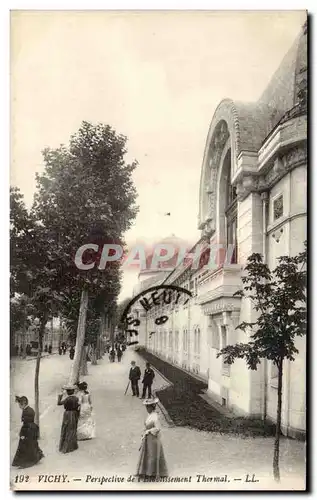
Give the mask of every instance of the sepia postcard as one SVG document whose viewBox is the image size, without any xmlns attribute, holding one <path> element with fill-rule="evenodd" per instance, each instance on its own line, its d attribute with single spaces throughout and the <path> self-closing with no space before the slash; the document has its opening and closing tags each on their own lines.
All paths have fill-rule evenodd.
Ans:
<svg viewBox="0 0 317 500">
<path fill-rule="evenodd" d="M 10 316 L 10 488 L 15 491 L 306 491 L 306 360 L 307 158 L 308 16 L 306 11 L 118 11 L 68 11 L 12 10 L 11 17 Z"/>
</svg>

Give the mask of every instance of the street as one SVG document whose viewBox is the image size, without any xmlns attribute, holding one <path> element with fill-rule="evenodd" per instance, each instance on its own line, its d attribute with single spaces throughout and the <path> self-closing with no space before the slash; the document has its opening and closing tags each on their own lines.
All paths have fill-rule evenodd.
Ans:
<svg viewBox="0 0 317 500">
<path fill-rule="evenodd" d="M 92 396 L 96 425 L 96 439 L 79 442 L 79 450 L 65 455 L 58 452 L 59 438 L 63 409 L 57 406 L 57 396 L 63 384 L 67 382 L 71 364 L 68 354 L 61 356 L 55 354 L 42 359 L 40 374 L 40 424 L 41 438 L 39 443 L 46 457 L 38 465 L 25 470 L 11 469 L 12 489 L 80 489 L 148 489 L 151 485 L 133 482 L 105 482 L 102 486 L 97 482 L 86 481 L 88 475 L 97 478 L 103 476 L 114 476 L 127 478 L 135 473 L 146 412 L 141 400 L 131 395 L 131 388 L 124 394 L 128 380 L 130 362 L 134 358 L 143 372 L 145 363 L 141 357 L 130 348 L 125 353 L 121 363 L 110 363 L 106 354 L 95 367 L 88 363 L 89 374 L 84 377 Z M 183 485 L 175 483 L 157 484 L 156 489 L 206 489 L 207 478 L 227 476 L 227 480 L 223 482 L 208 481 L 209 489 L 276 489 L 276 484 L 272 479 L 273 438 L 245 438 L 197 431 L 193 429 L 170 426 L 160 411 L 160 419 L 162 426 L 162 439 L 170 476 L 192 476 L 191 482 Z M 34 380 L 35 360 L 18 360 L 11 362 L 11 462 L 17 446 L 21 412 L 14 400 L 16 395 L 26 395 L 29 399 L 30 406 L 34 406 Z M 300 489 L 305 487 L 304 443 L 295 440 L 281 439 L 281 488 Z M 44 475 L 61 475 L 67 475 L 66 483 L 45 481 Z M 156 372 L 153 388 L 157 390 L 168 382 Z M 29 482 L 15 483 L 15 477 L 28 474 Z M 254 477 L 258 482 L 244 482 L 248 473 L 250 478 Z M 195 475 L 201 475 L 199 483 Z"/>
</svg>

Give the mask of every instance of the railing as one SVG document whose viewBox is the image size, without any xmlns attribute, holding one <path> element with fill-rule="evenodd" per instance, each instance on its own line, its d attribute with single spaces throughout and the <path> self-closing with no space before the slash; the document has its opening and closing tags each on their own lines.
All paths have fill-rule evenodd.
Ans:
<svg viewBox="0 0 317 500">
<path fill-rule="evenodd" d="M 265 138 L 262 143 L 261 148 L 266 144 L 269 139 L 274 133 L 279 126 L 284 123 L 291 119 L 307 114 L 307 104 L 308 103 L 304 102 L 302 103 L 298 103 L 292 108 L 285 113 L 274 127 L 268 134 Z"/>
<path fill-rule="evenodd" d="M 304 114 L 307 113 L 307 103 L 302 103 L 304 104 L 299 103 L 285 113 L 279 122 L 278 125 L 280 125 L 293 118 L 295 118 Z"/>
</svg>

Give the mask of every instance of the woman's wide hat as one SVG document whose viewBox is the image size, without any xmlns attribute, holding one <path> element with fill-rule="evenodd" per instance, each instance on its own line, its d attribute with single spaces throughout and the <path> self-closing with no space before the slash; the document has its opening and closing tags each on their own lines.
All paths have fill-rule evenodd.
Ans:
<svg viewBox="0 0 317 500">
<path fill-rule="evenodd" d="M 143 402 L 143 403 L 145 406 L 156 405 L 159 401 L 159 399 L 157 398 L 148 398 L 150 399 L 145 399 Z"/>
<path fill-rule="evenodd" d="M 77 387 L 74 385 L 71 384 L 67 384 L 62 387 L 64 390 L 75 390 Z"/>
</svg>

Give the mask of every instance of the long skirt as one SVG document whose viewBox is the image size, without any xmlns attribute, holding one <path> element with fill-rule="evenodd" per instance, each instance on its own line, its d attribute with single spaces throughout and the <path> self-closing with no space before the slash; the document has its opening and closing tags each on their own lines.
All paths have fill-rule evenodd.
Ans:
<svg viewBox="0 0 317 500">
<path fill-rule="evenodd" d="M 31 467 L 40 461 L 44 456 L 42 451 L 38 445 L 38 426 L 34 423 L 32 424 L 28 424 L 28 426 L 22 426 L 20 435 L 21 435 L 16 453 L 13 460 L 12 465 L 23 468 Z"/>
<path fill-rule="evenodd" d="M 89 404 L 82 404 L 81 407 L 77 430 L 77 440 L 84 440 L 91 439 L 95 437 L 95 423 L 92 414 L 91 408 Z"/>
<path fill-rule="evenodd" d="M 159 435 L 155 436 L 151 434 L 145 436 L 142 442 L 142 444 L 136 475 L 143 477 L 164 477 L 168 476 L 168 472 L 162 444 L 161 440 Z"/>
<path fill-rule="evenodd" d="M 78 412 L 75 410 L 66 410 L 64 411 L 59 447 L 59 451 L 63 453 L 68 453 L 78 449 L 77 436 Z"/>
</svg>

